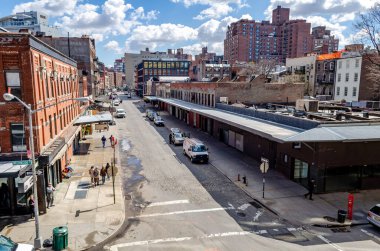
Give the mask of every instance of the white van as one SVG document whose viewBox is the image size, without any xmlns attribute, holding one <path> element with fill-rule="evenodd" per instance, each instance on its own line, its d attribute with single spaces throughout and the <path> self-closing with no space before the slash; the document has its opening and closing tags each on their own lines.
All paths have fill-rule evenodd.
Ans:
<svg viewBox="0 0 380 251">
<path fill-rule="evenodd" d="M 209 157 L 208 149 L 200 140 L 193 138 L 185 138 L 184 142 L 183 143 L 183 153 L 189 157 L 192 163 L 196 162 L 207 163 L 208 163 Z"/>
</svg>

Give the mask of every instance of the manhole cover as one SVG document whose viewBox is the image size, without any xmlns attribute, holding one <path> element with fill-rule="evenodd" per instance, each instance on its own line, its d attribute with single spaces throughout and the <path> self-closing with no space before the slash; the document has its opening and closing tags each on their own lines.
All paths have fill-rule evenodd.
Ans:
<svg viewBox="0 0 380 251">
<path fill-rule="evenodd" d="M 351 229 L 346 227 L 343 227 L 339 228 L 332 228 L 331 231 L 333 231 L 335 233 L 339 233 L 342 232 L 340 233 L 352 232 L 349 230 Z"/>
<path fill-rule="evenodd" d="M 131 200 L 131 196 L 132 195 L 128 194 L 126 195 L 125 196 L 126 201 L 127 200 Z"/>
<path fill-rule="evenodd" d="M 246 214 L 243 212 L 237 212 L 237 215 L 240 217 L 246 217 Z"/>
<path fill-rule="evenodd" d="M 330 222 L 334 222 L 337 220 L 335 218 L 328 216 L 324 216 L 323 218 L 328 221 Z"/>
<path fill-rule="evenodd" d="M 85 199 L 87 195 L 87 190 L 78 190 L 75 192 L 74 199 Z"/>
<path fill-rule="evenodd" d="M 262 207 L 258 202 L 254 201 L 248 203 L 250 204 L 256 208 L 262 208 Z"/>
</svg>

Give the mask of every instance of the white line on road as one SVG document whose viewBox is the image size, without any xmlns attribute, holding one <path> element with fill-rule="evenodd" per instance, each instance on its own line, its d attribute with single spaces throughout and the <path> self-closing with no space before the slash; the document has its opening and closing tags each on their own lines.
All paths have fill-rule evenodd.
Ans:
<svg viewBox="0 0 380 251">
<path fill-rule="evenodd" d="M 165 213 L 158 213 L 143 215 L 133 217 L 129 217 L 129 219 L 145 218 L 150 217 L 164 216 L 173 215 L 183 214 L 198 213 L 207 212 L 218 211 L 231 210 L 235 208 L 227 207 L 229 208 L 215 208 L 203 209 L 193 210 L 181 211 L 177 211 Z"/>
<path fill-rule="evenodd" d="M 377 240 L 378 241 L 380 241 L 380 238 L 373 234 L 367 231 L 368 230 L 361 229 L 362 232 L 371 237 Z"/>
<path fill-rule="evenodd" d="M 247 208 L 251 205 L 247 203 L 245 204 L 244 204 L 239 207 L 238 208 L 238 209 L 243 211 L 247 209 Z"/>
<path fill-rule="evenodd" d="M 260 210 L 258 211 L 257 211 L 253 219 L 253 221 L 258 221 L 259 217 L 264 213 L 262 212 L 264 211 Z"/>
<path fill-rule="evenodd" d="M 325 238 L 325 237 L 321 235 L 317 235 L 317 237 L 326 243 L 333 247 L 337 250 L 339 251 L 343 251 L 343 249 L 329 240 Z"/>
<path fill-rule="evenodd" d="M 148 205 L 147 207 L 163 206 L 167 205 L 182 204 L 186 204 L 190 202 L 187 200 L 176 200 L 174 201 L 159 202 L 155 202 Z"/>
</svg>

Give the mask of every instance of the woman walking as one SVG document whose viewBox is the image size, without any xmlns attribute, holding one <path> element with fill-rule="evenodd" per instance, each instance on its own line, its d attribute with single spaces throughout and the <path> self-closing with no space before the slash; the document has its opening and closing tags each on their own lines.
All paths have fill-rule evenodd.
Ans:
<svg viewBox="0 0 380 251">
<path fill-rule="evenodd" d="M 99 169 L 96 167 L 95 166 L 93 174 L 94 178 L 95 187 L 99 185 Z"/>
<path fill-rule="evenodd" d="M 102 184 L 104 185 L 107 174 L 106 169 L 103 165 L 100 172 L 100 174 L 102 178 Z"/>
</svg>

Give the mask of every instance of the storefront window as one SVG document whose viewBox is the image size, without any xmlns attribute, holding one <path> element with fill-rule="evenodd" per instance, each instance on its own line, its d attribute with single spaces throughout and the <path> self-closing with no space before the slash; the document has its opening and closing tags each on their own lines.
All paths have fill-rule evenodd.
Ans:
<svg viewBox="0 0 380 251">
<path fill-rule="evenodd" d="M 158 62 L 158 67 L 160 70 L 162 66 L 161 63 L 162 62 Z"/>
<path fill-rule="evenodd" d="M 157 62 L 153 62 L 153 68 L 156 69 L 157 67 Z"/>
<path fill-rule="evenodd" d="M 308 172 L 309 170 L 308 163 L 302 161 L 297 159 L 294 159 L 294 175 L 293 177 L 295 181 L 303 185 L 303 186 L 307 186 L 308 182 Z"/>
<path fill-rule="evenodd" d="M 149 63 L 148 62 L 144 62 L 144 68 L 148 68 L 149 67 Z"/>
</svg>

